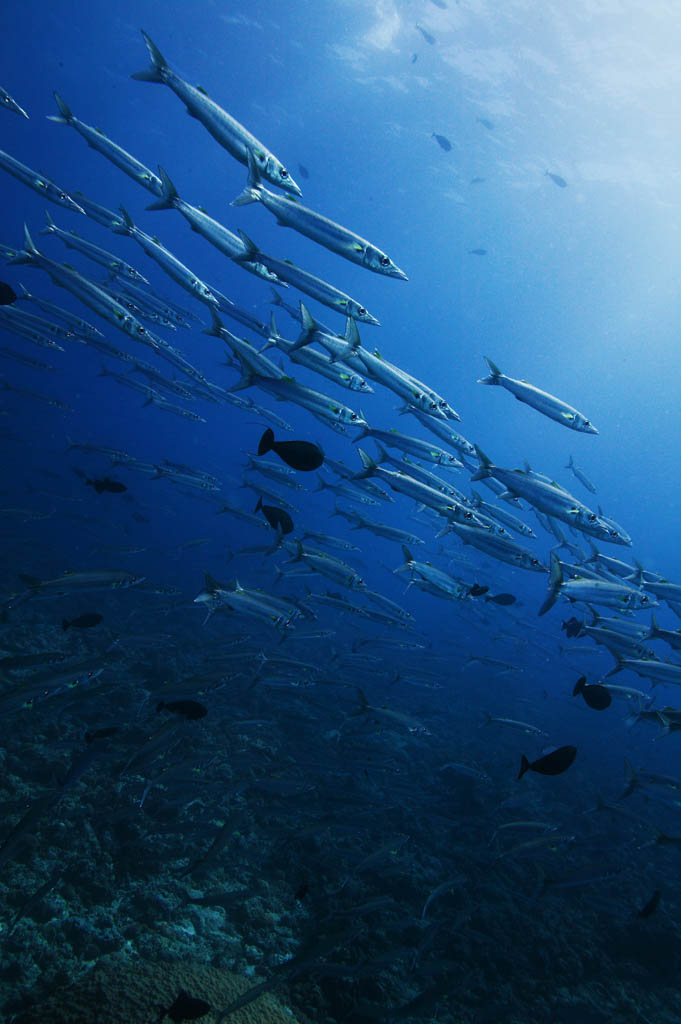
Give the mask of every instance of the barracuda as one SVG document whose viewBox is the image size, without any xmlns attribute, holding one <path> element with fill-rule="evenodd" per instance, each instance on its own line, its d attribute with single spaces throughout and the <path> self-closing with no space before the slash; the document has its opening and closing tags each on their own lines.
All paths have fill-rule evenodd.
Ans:
<svg viewBox="0 0 681 1024">
<path fill-rule="evenodd" d="M 232 203 L 233 207 L 259 202 L 275 215 L 279 224 L 293 229 L 348 260 L 376 273 L 407 281 L 407 276 L 385 253 L 357 234 L 324 216 L 300 204 L 295 198 L 275 194 L 263 186 L 260 172 L 254 153 L 249 149 L 247 156 L 249 173 L 247 187 Z"/>
</svg>

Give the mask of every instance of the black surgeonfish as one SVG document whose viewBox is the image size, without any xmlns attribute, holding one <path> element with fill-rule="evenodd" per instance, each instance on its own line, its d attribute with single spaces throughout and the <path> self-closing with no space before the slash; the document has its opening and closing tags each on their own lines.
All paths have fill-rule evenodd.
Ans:
<svg viewBox="0 0 681 1024">
<path fill-rule="evenodd" d="M 565 630 L 566 634 L 568 638 L 576 637 L 580 636 L 583 628 L 583 623 L 575 617 L 573 617 L 568 620 L 562 622 L 561 629 Z"/>
<path fill-rule="evenodd" d="M 588 706 L 596 710 L 603 710 L 610 706 L 612 699 L 611 695 L 607 688 L 599 684 L 586 684 L 586 676 L 582 676 L 577 682 L 573 690 L 573 696 L 582 695 Z"/>
<path fill-rule="evenodd" d="M 318 444 L 304 441 L 275 441 L 274 434 L 271 428 L 267 428 L 260 441 L 257 454 L 261 456 L 272 450 L 284 462 L 292 468 L 301 471 L 312 471 L 320 467 L 324 460 L 324 452 Z"/>
<path fill-rule="evenodd" d="M 577 752 L 577 747 L 567 745 L 559 748 L 531 762 L 523 755 L 521 759 L 521 766 L 518 777 L 519 780 L 529 770 L 545 775 L 559 775 L 568 769 L 575 759 Z"/>
<path fill-rule="evenodd" d="M 490 601 L 501 606 L 509 606 L 516 602 L 516 597 L 509 593 L 499 593 L 501 594 L 486 596 L 484 601 Z"/>
<path fill-rule="evenodd" d="M 275 506 L 263 505 L 261 496 L 259 498 L 254 512 L 262 511 L 270 526 L 275 530 L 281 529 L 281 533 L 285 535 L 293 532 L 294 526 L 291 516 L 284 510 Z"/>
</svg>

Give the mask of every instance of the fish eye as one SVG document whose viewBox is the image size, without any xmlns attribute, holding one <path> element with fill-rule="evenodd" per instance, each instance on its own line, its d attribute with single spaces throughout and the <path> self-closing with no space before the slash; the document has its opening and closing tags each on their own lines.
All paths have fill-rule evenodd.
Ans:
<svg viewBox="0 0 681 1024">
<path fill-rule="evenodd" d="M 144 326 L 140 325 L 138 325 L 136 330 L 138 334 L 142 335 L 146 333 L 146 330 Z"/>
<path fill-rule="evenodd" d="M 531 558 L 531 564 L 534 565 L 539 565 L 539 563 L 538 559 L 534 558 Z"/>
<path fill-rule="evenodd" d="M 589 426 L 591 425 L 589 420 L 588 419 L 584 420 L 584 426 Z"/>
<path fill-rule="evenodd" d="M 367 312 L 365 308 L 360 306 L 358 310 L 359 315 L 362 316 L 366 316 Z"/>
<path fill-rule="evenodd" d="M 473 513 L 470 511 L 466 511 L 464 515 L 465 519 L 469 520 L 473 518 Z"/>
<path fill-rule="evenodd" d="M 61 192 L 59 194 L 59 199 L 63 201 L 66 201 L 68 197 L 65 193 Z"/>
<path fill-rule="evenodd" d="M 593 522 L 597 521 L 598 517 L 595 513 L 590 513 L 588 517 L 588 522 Z"/>
<path fill-rule="evenodd" d="M 641 598 L 641 603 L 644 604 L 648 602 L 648 598 L 647 595 L 642 595 Z"/>
<path fill-rule="evenodd" d="M 286 179 L 289 177 L 289 173 L 286 168 L 282 168 L 280 172 L 280 174 L 281 178 Z"/>
<path fill-rule="evenodd" d="M 391 262 L 390 258 L 386 255 L 382 255 L 379 261 L 382 266 L 388 266 Z"/>
</svg>

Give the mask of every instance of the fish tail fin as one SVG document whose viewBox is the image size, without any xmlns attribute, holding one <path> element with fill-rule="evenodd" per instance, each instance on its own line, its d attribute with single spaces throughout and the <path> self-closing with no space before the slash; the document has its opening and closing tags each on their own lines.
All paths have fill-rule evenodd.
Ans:
<svg viewBox="0 0 681 1024">
<path fill-rule="evenodd" d="M 375 441 L 376 446 L 377 450 L 377 454 L 375 460 L 377 464 L 381 464 L 383 462 L 388 461 L 390 457 L 388 453 L 384 447 L 377 441 Z"/>
<path fill-rule="evenodd" d="M 161 210 L 173 208 L 176 204 L 179 197 L 176 187 L 163 167 L 158 164 L 158 172 L 162 187 L 162 193 L 160 198 L 146 207 L 147 210 Z"/>
<path fill-rule="evenodd" d="M 344 338 L 348 347 L 348 352 L 357 352 L 361 347 L 361 341 L 356 321 L 349 316 L 346 320 L 346 325 L 344 334 Z"/>
<path fill-rule="evenodd" d="M 625 757 L 625 764 L 627 772 L 627 784 L 625 790 L 618 800 L 621 800 L 630 795 L 636 789 L 639 784 L 639 779 L 630 761 Z"/>
<path fill-rule="evenodd" d="M 56 123 L 68 125 L 72 122 L 73 118 L 71 110 L 58 93 L 54 90 L 53 94 L 59 111 L 59 115 L 51 115 L 46 118 Z"/>
<path fill-rule="evenodd" d="M 32 239 L 26 224 L 24 224 L 24 237 L 23 248 L 17 251 L 15 255 L 6 260 L 7 264 L 11 265 L 31 262 L 35 256 L 39 256 L 40 254 Z"/>
<path fill-rule="evenodd" d="M 68 620 L 64 618 L 62 620 L 62 631 L 64 632 L 69 628 L 71 624 L 69 620 Z"/>
<path fill-rule="evenodd" d="M 211 322 L 210 326 L 204 329 L 201 333 L 211 336 L 220 337 L 225 328 L 215 308 L 211 306 L 210 309 Z"/>
<path fill-rule="evenodd" d="M 257 454 L 261 456 L 265 454 L 271 450 L 275 442 L 274 438 L 274 434 L 271 428 L 268 427 L 264 432 L 259 442 Z"/>
<path fill-rule="evenodd" d="M 409 549 L 406 545 L 402 545 L 402 550 L 404 558 L 406 564 L 413 564 L 414 560 L 413 556 Z"/>
<path fill-rule="evenodd" d="M 560 561 L 553 550 L 550 556 L 550 564 L 548 590 L 547 595 L 537 615 L 542 616 L 548 612 L 554 605 L 557 599 L 563 580 L 563 576 Z"/>
<path fill-rule="evenodd" d="M 491 475 L 491 469 L 493 468 L 493 464 L 483 451 L 476 445 L 474 445 L 476 455 L 481 464 L 478 470 L 472 474 L 470 479 L 472 483 L 479 480 L 485 479 Z"/>
<path fill-rule="evenodd" d="M 573 696 L 577 696 L 579 694 L 583 692 L 586 682 L 586 676 L 581 676 L 578 680 L 574 687 L 573 692 Z"/>
<path fill-rule="evenodd" d="M 124 226 L 116 229 L 116 233 L 131 233 L 135 228 L 135 224 L 127 210 L 122 205 L 119 207 Z"/>
<path fill-rule="evenodd" d="M 270 301 L 272 305 L 282 306 L 284 305 L 284 301 L 277 291 L 272 287 L 271 288 L 272 297 Z"/>
<path fill-rule="evenodd" d="M 261 184 L 261 178 L 255 157 L 251 149 L 247 148 L 248 171 L 247 186 L 231 203 L 232 206 L 240 206 L 261 201 L 262 197 Z"/>
<path fill-rule="evenodd" d="M 357 694 L 361 712 L 366 711 L 369 706 L 367 698 L 364 692 L 360 687 L 356 687 Z"/>
<path fill-rule="evenodd" d="M 55 233 L 56 229 L 56 226 L 48 210 L 45 211 L 46 219 L 46 226 L 40 230 L 39 234 L 48 234 Z"/>
<path fill-rule="evenodd" d="M 169 67 L 165 59 L 148 35 L 142 29 L 142 35 L 148 50 L 149 55 L 151 62 L 148 68 L 132 74 L 130 77 L 136 80 L 160 83 L 165 81 Z"/>
<path fill-rule="evenodd" d="M 254 513 L 259 511 L 263 508 L 262 501 L 262 496 L 259 496 L 258 501 L 255 507 L 254 512 Z"/>
<path fill-rule="evenodd" d="M 487 385 L 499 385 L 503 374 L 493 361 L 486 357 L 484 357 L 487 364 L 490 370 L 490 375 L 480 379 L 476 382 Z"/>
<path fill-rule="evenodd" d="M 574 462 L 573 457 L 574 456 L 570 455 L 568 464 L 564 467 L 570 469 L 574 468 Z"/>
<path fill-rule="evenodd" d="M 360 473 L 354 475 L 353 479 L 363 479 L 371 476 L 374 474 L 378 464 L 365 452 L 360 448 L 357 449 L 364 468 Z"/>
<path fill-rule="evenodd" d="M 615 660 L 615 665 L 606 674 L 604 678 L 607 678 L 619 672 L 623 669 L 624 656 L 621 652 L 611 649 L 611 652 Z"/>
<path fill-rule="evenodd" d="M 238 234 L 244 246 L 244 255 L 235 258 L 235 262 L 244 261 L 246 262 L 255 260 L 261 251 L 256 244 L 242 229 L 238 229 Z"/>
<path fill-rule="evenodd" d="M 521 764 L 518 776 L 517 777 L 518 780 L 523 777 L 527 770 L 530 770 L 531 764 L 524 754 L 521 757 Z"/>
</svg>

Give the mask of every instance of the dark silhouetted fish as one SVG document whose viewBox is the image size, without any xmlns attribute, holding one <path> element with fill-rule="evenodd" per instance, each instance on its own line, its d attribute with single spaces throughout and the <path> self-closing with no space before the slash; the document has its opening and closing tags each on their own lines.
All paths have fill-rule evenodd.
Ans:
<svg viewBox="0 0 681 1024">
<path fill-rule="evenodd" d="M 209 1013 L 212 1008 L 209 1003 L 204 1000 L 192 997 L 184 990 L 180 990 L 179 994 L 170 1007 L 163 1010 L 159 1019 L 159 1024 L 167 1016 L 176 1024 L 181 1024 L 181 1022 L 197 1020 Z"/>
<path fill-rule="evenodd" d="M 496 595 L 492 595 L 485 597 L 485 601 L 489 601 L 502 606 L 508 606 L 514 604 L 516 600 L 515 596 L 509 593 L 501 593 Z"/>
<path fill-rule="evenodd" d="M 206 707 L 202 704 L 196 701 L 189 699 L 185 699 L 169 702 L 162 701 L 158 702 L 156 710 L 159 712 L 164 709 L 181 716 L 189 720 L 196 720 L 204 717 L 207 713 Z"/>
<path fill-rule="evenodd" d="M 270 526 L 275 530 L 281 530 L 281 533 L 285 535 L 291 533 L 294 528 L 293 520 L 286 510 L 274 506 L 264 505 L 260 497 L 254 511 L 262 511 Z"/>
<path fill-rule="evenodd" d="M 572 617 L 568 620 L 562 622 L 561 629 L 565 630 L 566 634 L 568 638 L 580 636 L 583 628 L 583 623 L 575 617 Z"/>
<path fill-rule="evenodd" d="M 474 177 L 470 182 L 471 185 L 476 184 L 483 183 L 487 180 L 486 179 L 482 177 Z"/>
<path fill-rule="evenodd" d="M 467 250 L 468 254 L 478 255 L 479 256 L 483 256 L 487 255 L 487 249 L 478 248 L 476 249 L 471 249 Z"/>
<path fill-rule="evenodd" d="M 637 912 L 637 917 L 641 919 L 645 919 L 651 916 L 657 910 L 661 896 L 660 890 L 655 890 L 648 902 Z"/>
<path fill-rule="evenodd" d="M 119 727 L 111 726 L 113 727 L 106 727 L 92 731 L 87 731 L 84 736 L 85 742 L 90 743 L 102 739 L 106 739 L 110 738 L 119 732 Z"/>
<path fill-rule="evenodd" d="M 416 62 L 418 58 L 418 54 L 414 53 L 412 56 L 411 61 L 412 64 L 416 63 Z"/>
<path fill-rule="evenodd" d="M 487 119 L 478 117 L 476 120 L 479 123 L 487 129 L 487 130 L 492 131 L 494 128 L 493 124 Z"/>
<path fill-rule="evenodd" d="M 522 778 L 526 771 L 531 770 L 542 775 L 559 775 L 568 769 L 576 758 L 577 748 L 573 746 L 563 746 L 531 762 L 523 755 L 521 759 L 521 766 L 518 779 Z"/>
<path fill-rule="evenodd" d="M 426 42 L 430 45 L 433 45 L 437 42 L 434 36 L 418 24 L 416 24 L 416 28 L 421 34 Z"/>
<path fill-rule="evenodd" d="M 298 164 L 298 168 L 300 175 L 303 179 L 309 179 L 310 175 L 308 170 L 303 164 Z"/>
<path fill-rule="evenodd" d="M 0 282 L 0 305 L 8 305 L 12 304 L 17 300 L 17 296 L 11 286 L 4 282 Z"/>
<path fill-rule="evenodd" d="M 435 138 L 439 145 L 444 151 L 448 152 L 452 150 L 452 145 L 449 139 L 443 135 L 435 133 L 432 133 L 432 137 Z"/>
<path fill-rule="evenodd" d="M 103 616 L 97 613 L 87 613 L 71 620 L 62 618 L 62 630 L 65 631 L 71 627 L 80 628 L 92 628 L 102 622 Z"/>
<path fill-rule="evenodd" d="M 567 182 L 560 176 L 550 172 L 547 170 L 545 173 L 558 187 L 563 188 L 567 187 Z"/>
<path fill-rule="evenodd" d="M 99 495 L 104 492 L 115 493 L 122 493 L 127 491 L 127 487 L 122 483 L 105 477 L 100 479 L 86 479 L 86 485 L 92 486 Z"/>
<path fill-rule="evenodd" d="M 599 684 L 595 684 L 587 685 L 585 676 L 582 676 L 577 682 L 573 690 L 573 696 L 582 695 L 587 705 L 593 709 L 598 710 L 604 710 L 610 706 L 612 699 L 611 694 L 607 688 Z"/>
<path fill-rule="evenodd" d="M 304 441 L 285 441 L 279 442 L 275 441 L 273 430 L 267 427 L 260 441 L 257 454 L 261 456 L 272 450 L 277 454 L 280 459 L 292 468 L 301 471 L 312 471 L 320 467 L 324 460 L 324 452 L 318 444 Z"/>
<path fill-rule="evenodd" d="M 443 0 L 431 0 L 432 3 L 437 7 L 442 10 L 447 10 L 447 3 Z"/>
<path fill-rule="evenodd" d="M 487 586 L 483 586 L 475 583 L 470 587 L 468 592 L 470 596 L 474 597 L 481 596 L 487 593 L 489 589 Z"/>
</svg>

